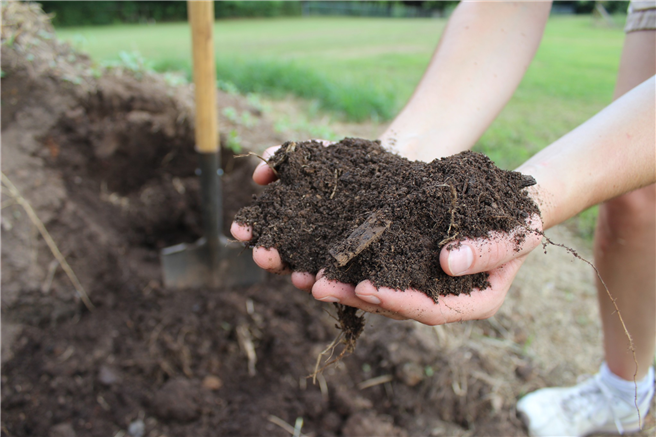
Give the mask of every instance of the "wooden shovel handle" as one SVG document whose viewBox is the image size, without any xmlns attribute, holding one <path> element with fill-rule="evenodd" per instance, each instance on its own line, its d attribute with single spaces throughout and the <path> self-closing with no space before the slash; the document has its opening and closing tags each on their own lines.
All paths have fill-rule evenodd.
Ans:
<svg viewBox="0 0 656 437">
<path fill-rule="evenodd" d="M 193 76 L 195 87 L 195 97 L 196 113 L 195 134 L 197 151 L 201 153 L 215 153 L 219 150 L 216 96 L 216 68 L 214 59 L 213 33 L 214 17 L 214 1 L 188 1 L 188 17 L 191 28 L 192 36 L 193 68 Z"/>
</svg>

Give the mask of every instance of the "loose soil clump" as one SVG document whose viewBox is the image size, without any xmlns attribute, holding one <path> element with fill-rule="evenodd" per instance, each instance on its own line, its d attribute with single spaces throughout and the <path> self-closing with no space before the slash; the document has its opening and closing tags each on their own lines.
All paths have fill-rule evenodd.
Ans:
<svg viewBox="0 0 656 437">
<path fill-rule="evenodd" d="M 536 184 L 534 179 L 516 172 L 500 170 L 487 156 L 469 151 L 427 163 L 410 161 L 383 149 L 378 141 L 348 138 L 327 147 L 316 141 L 285 143 L 268 162 L 280 179 L 265 189 L 251 206 L 241 209 L 236 218 L 237 222 L 252 226 L 253 234 L 250 245 L 277 249 L 283 261 L 293 270 L 315 273 L 324 268 L 326 278 L 354 284 L 369 279 L 378 287 L 421 290 L 436 301 L 440 295 L 470 293 L 474 288 L 483 290 L 489 286 L 486 272 L 454 278 L 442 271 L 439 260 L 440 249 L 451 242 L 455 248 L 462 239 L 490 236 L 491 232 L 511 233 L 519 248 L 530 228 L 532 218 L 541 212 L 523 188 Z M 523 226 L 526 230 L 515 231 Z"/>
</svg>

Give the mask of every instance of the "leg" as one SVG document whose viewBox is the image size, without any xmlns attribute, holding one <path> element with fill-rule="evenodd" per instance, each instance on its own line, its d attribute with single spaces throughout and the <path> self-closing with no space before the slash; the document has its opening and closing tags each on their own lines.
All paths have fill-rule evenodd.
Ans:
<svg viewBox="0 0 656 437">
<path fill-rule="evenodd" d="M 639 368 L 637 379 L 644 377 L 654 358 L 654 345 L 656 333 L 656 280 L 654 270 L 656 263 L 655 249 L 656 235 L 656 186 L 653 185 L 616 198 L 601 205 L 595 238 L 595 262 L 610 291 L 616 299 L 624 320 L 633 339 Z M 656 30 L 629 32 L 625 39 L 614 97 L 619 97 L 634 87 L 656 74 Z M 606 362 L 613 373 L 627 380 L 634 380 L 635 363 L 628 347 L 628 341 L 613 306 L 602 285 L 597 280 L 597 285 L 603 329 Z"/>
<path fill-rule="evenodd" d="M 628 348 L 629 343 L 611 301 L 601 283 L 597 284 L 604 338 L 606 363 L 595 376 L 570 388 L 544 388 L 524 397 L 517 403 L 517 411 L 527 425 L 531 436 L 575 435 L 582 436 L 594 433 L 619 433 L 639 431 L 654 394 L 652 363 L 656 336 L 656 275 L 654 270 L 656 263 L 656 185 L 651 185 L 611 200 L 601 205 L 595 236 L 595 263 L 615 299 L 634 343 L 638 368 L 636 376 L 634 358 Z M 614 97 L 617 98 L 654 75 L 656 71 L 656 31 L 628 32 L 625 42 Z M 634 376 L 638 384 L 638 398 L 634 400 Z"/>
<path fill-rule="evenodd" d="M 653 361 L 656 336 L 656 276 L 654 270 L 656 263 L 656 186 L 653 185 L 621 196 L 602 205 L 600 209 L 595 238 L 595 261 L 601 275 L 617 302 L 628 330 L 633 339 L 638 365 L 637 380 L 643 378 Z M 601 283 L 597 281 L 598 293 L 604 337 L 605 358 L 610 369 L 615 375 L 630 381 L 634 379 L 635 363 L 628 346 L 629 344 L 613 305 Z"/>
</svg>

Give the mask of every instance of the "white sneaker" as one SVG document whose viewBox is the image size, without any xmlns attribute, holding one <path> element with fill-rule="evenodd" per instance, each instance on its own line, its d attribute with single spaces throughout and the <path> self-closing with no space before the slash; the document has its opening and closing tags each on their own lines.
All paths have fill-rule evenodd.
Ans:
<svg viewBox="0 0 656 437">
<path fill-rule="evenodd" d="M 633 402 L 629 403 L 613 394 L 609 388 L 601 381 L 600 374 L 598 374 L 575 386 L 567 388 L 545 388 L 529 394 L 522 398 L 517 405 L 517 410 L 521 418 L 528 428 L 530 436 L 571 436 L 582 437 L 594 433 L 617 433 L 621 434 L 638 432 L 649 409 L 651 399 L 653 395 L 653 387 L 649 396 L 644 396 L 639 404 L 640 418 Z"/>
</svg>

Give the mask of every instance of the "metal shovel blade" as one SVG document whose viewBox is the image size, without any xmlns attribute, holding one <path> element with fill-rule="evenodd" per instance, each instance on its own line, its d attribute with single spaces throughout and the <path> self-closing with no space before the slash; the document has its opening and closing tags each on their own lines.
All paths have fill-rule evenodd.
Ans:
<svg viewBox="0 0 656 437">
<path fill-rule="evenodd" d="M 219 238 L 218 253 L 213 253 L 205 238 L 201 238 L 197 242 L 190 244 L 180 244 L 162 249 L 161 255 L 164 283 L 167 288 L 188 288 L 245 286 L 260 282 L 264 279 L 265 272 L 256 265 L 252 259 L 251 250 L 222 236 Z"/>
</svg>

